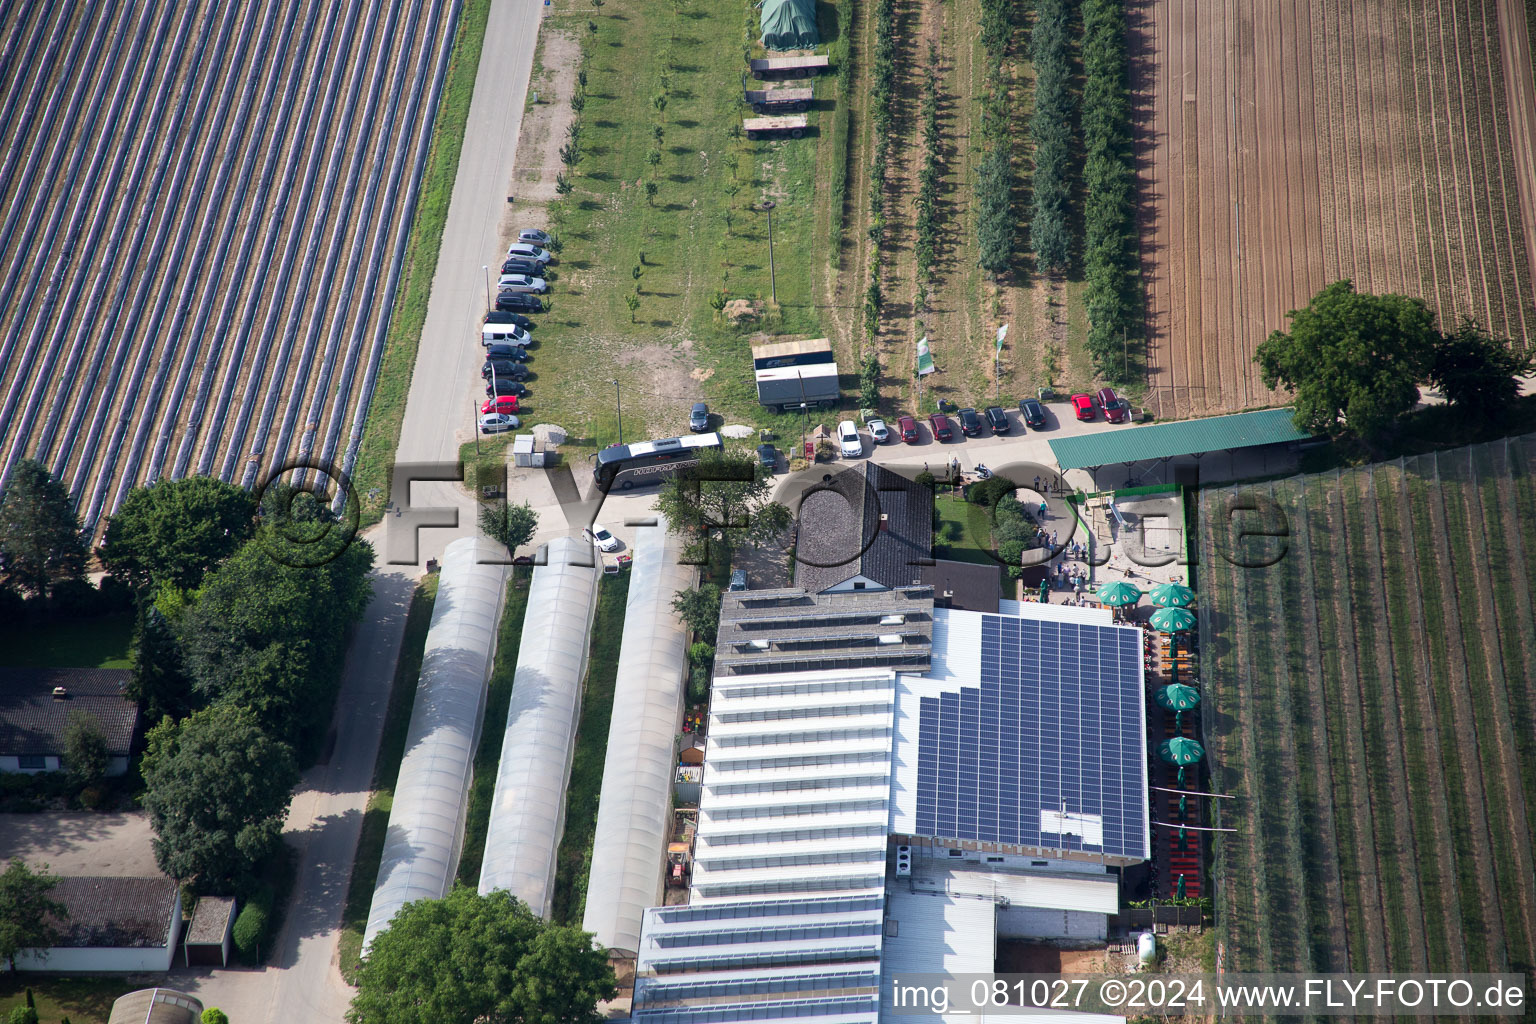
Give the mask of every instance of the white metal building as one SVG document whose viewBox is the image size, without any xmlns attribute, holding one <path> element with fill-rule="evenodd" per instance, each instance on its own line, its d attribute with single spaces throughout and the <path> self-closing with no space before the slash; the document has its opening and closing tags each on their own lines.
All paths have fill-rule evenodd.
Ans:
<svg viewBox="0 0 1536 1024">
<path fill-rule="evenodd" d="M 637 529 L 593 849 L 583 927 L 594 934 L 599 947 L 631 955 L 638 951 L 644 910 L 661 902 L 665 851 L 669 835 L 671 797 L 687 667 L 686 627 L 671 606 L 677 592 L 693 586 L 695 569 L 679 562 L 682 540 L 669 534 L 664 523 Z"/>
<path fill-rule="evenodd" d="M 365 950 L 407 901 L 443 898 L 451 886 L 460 854 L 468 788 L 483 715 L 486 685 L 493 663 L 498 627 L 509 567 L 493 563 L 506 557 L 503 550 L 485 538 L 464 538 L 449 544 L 442 559 L 438 593 L 428 634 L 375 890 L 365 932 Z"/>
<path fill-rule="evenodd" d="M 506 890 L 543 918 L 550 913 L 557 849 L 563 829 L 564 811 L 599 578 L 589 542 L 578 538 L 556 538 L 547 545 L 547 563 L 534 567 L 488 828 L 479 892 Z"/>
<path fill-rule="evenodd" d="M 880 891 L 884 885 L 891 778 L 892 718 L 895 695 L 895 672 L 876 668 L 717 677 L 713 686 L 691 897 L 694 902 Z"/>
</svg>

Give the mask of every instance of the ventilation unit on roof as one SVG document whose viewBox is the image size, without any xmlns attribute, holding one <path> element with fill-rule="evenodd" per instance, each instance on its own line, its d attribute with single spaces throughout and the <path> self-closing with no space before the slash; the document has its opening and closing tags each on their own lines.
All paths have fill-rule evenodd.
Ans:
<svg viewBox="0 0 1536 1024">
<path fill-rule="evenodd" d="M 896 867 L 895 872 L 897 877 L 906 877 L 911 875 L 912 865 L 912 848 L 907 845 L 898 845 L 896 849 Z"/>
</svg>

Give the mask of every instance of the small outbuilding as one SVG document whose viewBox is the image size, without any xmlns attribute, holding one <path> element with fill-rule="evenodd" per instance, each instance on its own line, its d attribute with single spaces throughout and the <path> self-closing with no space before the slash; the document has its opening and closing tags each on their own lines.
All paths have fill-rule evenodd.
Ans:
<svg viewBox="0 0 1536 1024">
<path fill-rule="evenodd" d="M 65 907 L 65 919 L 52 922 L 60 935 L 55 945 L 42 950 L 26 949 L 16 956 L 17 970 L 59 972 L 162 972 L 171 969 L 180 928 L 181 904 L 179 888 L 170 878 L 62 877 L 48 896 Z"/>
<path fill-rule="evenodd" d="M 232 897 L 213 897 L 205 896 L 198 899 L 183 942 L 184 965 L 189 966 L 227 966 L 232 942 L 232 930 L 236 912 L 236 900 Z"/>
<path fill-rule="evenodd" d="M 764 0 L 761 11 L 762 42 L 767 49 L 778 50 L 807 49 L 817 46 L 820 40 L 816 19 L 816 0 Z"/>
<path fill-rule="evenodd" d="M 132 991 L 118 998 L 113 1005 L 108 1024 L 199 1024 L 204 1008 L 202 1002 L 192 995 L 170 989 L 157 987 Z"/>
</svg>

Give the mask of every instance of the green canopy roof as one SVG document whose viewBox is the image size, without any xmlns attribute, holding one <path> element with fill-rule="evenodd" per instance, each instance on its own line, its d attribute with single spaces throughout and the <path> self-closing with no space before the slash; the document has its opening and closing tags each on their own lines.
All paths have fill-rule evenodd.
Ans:
<svg viewBox="0 0 1536 1024">
<path fill-rule="evenodd" d="M 1167 583 L 1154 587 L 1150 592 L 1152 604 L 1157 607 L 1186 607 L 1193 602 L 1195 594 L 1191 589 L 1180 584 Z"/>
<path fill-rule="evenodd" d="M 1061 469 L 1088 468 L 1303 440 L 1310 436 L 1293 425 L 1291 408 L 1283 408 L 1126 428 L 1095 430 L 1079 435 L 1050 440 L 1049 444 Z"/>
<path fill-rule="evenodd" d="M 1095 599 L 1101 603 L 1113 607 L 1118 607 L 1137 604 L 1141 596 L 1141 591 L 1133 585 L 1122 581 L 1114 581 L 1098 587 L 1094 595 Z"/>
<path fill-rule="evenodd" d="M 816 20 L 815 0 L 764 0 L 761 12 L 762 41 L 766 48 L 777 50 L 806 49 L 815 47 L 820 41 Z"/>
<path fill-rule="evenodd" d="M 1196 707 L 1200 701 L 1199 691 L 1187 685 L 1181 684 L 1169 684 L 1155 691 L 1154 699 L 1159 706 L 1168 710 L 1181 711 Z"/>
<path fill-rule="evenodd" d="M 1161 743 L 1158 749 L 1163 760 L 1169 763 L 1181 766 L 1193 764 L 1203 759 L 1205 752 L 1203 747 L 1198 741 L 1183 737 L 1174 737 Z"/>
<path fill-rule="evenodd" d="M 1151 614 L 1150 621 L 1154 628 L 1164 632 L 1181 632 L 1190 630 L 1194 627 L 1196 620 L 1194 614 L 1186 609 L 1175 607 L 1159 609 Z"/>
</svg>

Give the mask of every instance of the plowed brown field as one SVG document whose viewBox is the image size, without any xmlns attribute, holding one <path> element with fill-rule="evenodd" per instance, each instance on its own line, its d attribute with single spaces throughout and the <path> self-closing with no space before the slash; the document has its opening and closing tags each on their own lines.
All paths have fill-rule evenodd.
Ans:
<svg viewBox="0 0 1536 1024">
<path fill-rule="evenodd" d="M 1160 417 L 1201 415 L 1271 404 L 1281 398 L 1263 387 L 1251 357 L 1260 342 L 1325 284 L 1347 276 L 1362 290 L 1424 296 L 1445 323 L 1470 315 L 1500 335 L 1529 343 L 1536 319 L 1532 288 L 1536 235 L 1536 109 L 1526 20 L 1517 0 L 1150 0 L 1131 6 L 1132 70 L 1139 115 L 1142 254 L 1148 295 L 1148 407 Z"/>
</svg>

